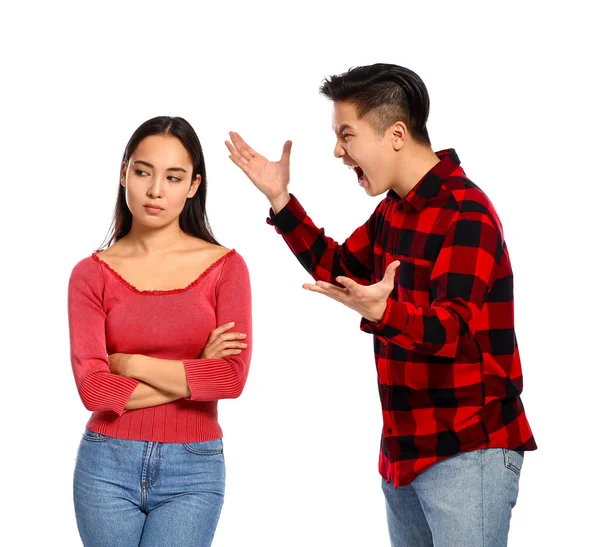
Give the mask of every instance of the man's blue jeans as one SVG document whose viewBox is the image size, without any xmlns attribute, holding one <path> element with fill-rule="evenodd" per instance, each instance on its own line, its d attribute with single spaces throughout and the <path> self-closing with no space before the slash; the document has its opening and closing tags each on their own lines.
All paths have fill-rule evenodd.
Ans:
<svg viewBox="0 0 600 547">
<path fill-rule="evenodd" d="M 384 480 L 382 485 L 386 501 L 388 526 L 392 547 L 506 547 L 512 508 L 516 505 L 519 487 L 519 477 L 523 460 L 523 453 L 505 449 L 484 449 L 459 454 L 437 463 L 422 473 L 409 485 L 395 488 Z"/>
</svg>

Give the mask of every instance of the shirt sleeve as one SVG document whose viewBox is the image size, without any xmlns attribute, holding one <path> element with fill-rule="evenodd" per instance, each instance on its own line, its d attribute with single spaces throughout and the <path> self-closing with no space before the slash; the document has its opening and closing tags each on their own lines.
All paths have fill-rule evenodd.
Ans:
<svg viewBox="0 0 600 547">
<path fill-rule="evenodd" d="M 372 242 L 375 231 L 377 215 L 377 209 L 367 222 L 355 230 L 347 240 L 341 245 L 331 238 L 326 236 L 324 229 L 317 228 L 295 196 L 291 194 L 291 198 L 286 206 L 276 214 L 270 208 L 270 215 L 267 219 L 267 223 L 274 226 L 277 232 L 282 235 L 287 245 L 302 265 L 314 279 L 334 283 L 337 276 L 346 276 L 358 282 L 364 282 L 371 283 L 371 277 L 373 269 L 373 246 Z"/>
<path fill-rule="evenodd" d="M 472 334 L 472 319 L 482 307 L 489 292 L 504 256 L 504 243 L 501 228 L 489 213 L 477 211 L 462 211 L 457 214 L 444 239 L 439 255 L 433 266 L 431 278 L 432 305 L 427 308 L 388 298 L 383 318 L 378 323 L 362 318 L 361 329 L 399 346 L 422 353 L 444 357 L 456 357 L 460 336 Z"/>
<path fill-rule="evenodd" d="M 225 260 L 216 288 L 216 313 L 217 327 L 229 322 L 236 322 L 233 331 L 247 334 L 243 341 L 248 345 L 240 354 L 218 359 L 184 359 L 183 363 L 191 394 L 186 400 L 203 401 L 211 401 L 229 398 L 236 398 L 240 396 L 247 380 L 252 350 L 251 291 L 249 274 L 245 261 L 236 251 Z"/>
<path fill-rule="evenodd" d="M 89 411 L 112 411 L 119 415 L 124 414 L 126 404 L 139 382 L 134 379 L 110 373 L 106 343 L 106 332 L 105 327 L 106 315 L 103 308 L 103 276 L 100 265 L 89 257 L 76 265 L 71 274 L 68 289 L 68 318 L 69 322 L 71 363 L 76 385 L 83 404 Z"/>
</svg>

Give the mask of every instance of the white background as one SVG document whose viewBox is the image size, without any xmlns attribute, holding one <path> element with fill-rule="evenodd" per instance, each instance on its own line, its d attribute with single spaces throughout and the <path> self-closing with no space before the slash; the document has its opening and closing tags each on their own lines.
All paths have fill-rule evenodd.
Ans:
<svg viewBox="0 0 600 547">
<path fill-rule="evenodd" d="M 291 188 L 316 222 L 340 242 L 368 217 L 380 198 L 367 198 L 352 174 L 332 155 L 331 104 L 317 93 L 323 78 L 357 65 L 388 61 L 412 68 L 426 81 L 432 101 L 429 128 L 435 150 L 454 146 L 468 175 L 491 197 L 502 219 L 515 273 L 516 323 L 525 377 L 524 404 L 540 450 L 526 455 L 519 499 L 511 524 L 510 545 L 596 545 L 599 482 L 596 456 L 598 412 L 598 272 L 595 267 L 598 238 L 598 38 L 590 2 L 382 2 L 177 2 L 164 2 L 21 2 L 17 8 L 4 3 L 0 17 L 1 92 L 2 352 L 2 497 L 4 504 L 0 541 L 3 545 L 80 545 L 72 505 L 72 475 L 77 447 L 88 415 L 77 395 L 70 368 L 66 306 L 67 281 L 73 265 L 100 245 L 109 227 L 117 189 L 120 158 L 127 140 L 138 124 L 155 115 L 182 115 L 195 127 L 203 145 L 208 169 L 208 214 L 218 240 L 243 255 L 250 269 L 253 290 L 255 347 L 249 380 L 241 399 L 220 403 L 228 470 L 227 496 L 213 546 L 387 546 L 388 540 L 377 463 L 381 419 L 370 335 L 359 332 L 359 315 L 300 287 L 310 279 L 266 221 L 268 203 L 229 159 L 224 143 L 229 130 L 239 131 L 259 152 L 278 160 L 284 140 L 293 139 Z"/>
</svg>

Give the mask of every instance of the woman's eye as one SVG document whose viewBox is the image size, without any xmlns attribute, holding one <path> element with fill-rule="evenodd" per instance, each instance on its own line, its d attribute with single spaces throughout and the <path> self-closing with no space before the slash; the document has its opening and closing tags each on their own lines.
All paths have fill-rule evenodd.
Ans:
<svg viewBox="0 0 600 547">
<path fill-rule="evenodd" d="M 347 138 L 347 137 L 351 136 L 351 135 L 347 133 L 343 133 L 343 138 Z"/>
<path fill-rule="evenodd" d="M 181 179 L 177 177 L 173 176 L 169 176 L 171 177 L 168 177 L 168 181 L 169 180 L 173 182 L 177 182 L 181 181 Z"/>
<path fill-rule="evenodd" d="M 148 173 L 142 170 L 135 170 L 135 173 L 140 176 L 147 176 L 148 174 Z"/>
</svg>

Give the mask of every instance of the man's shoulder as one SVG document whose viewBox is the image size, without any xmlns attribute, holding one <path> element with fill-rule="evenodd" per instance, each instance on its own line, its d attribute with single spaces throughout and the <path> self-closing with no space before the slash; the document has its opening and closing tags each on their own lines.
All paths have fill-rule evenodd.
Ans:
<svg viewBox="0 0 600 547">
<path fill-rule="evenodd" d="M 455 208 L 459 214 L 478 213 L 488 216 L 495 220 L 498 220 L 498 215 L 492 202 L 488 195 L 475 183 L 465 175 L 450 176 L 444 183 L 444 185 L 449 194 L 449 197 L 456 203 Z"/>
</svg>

